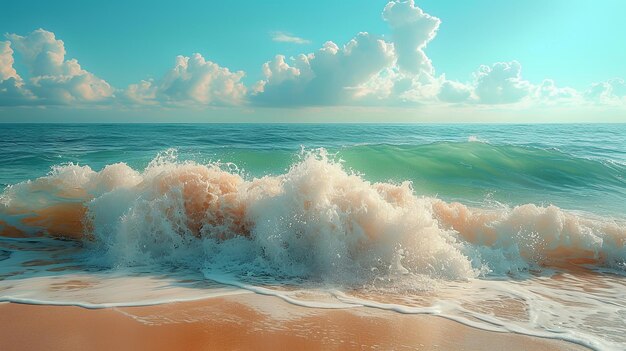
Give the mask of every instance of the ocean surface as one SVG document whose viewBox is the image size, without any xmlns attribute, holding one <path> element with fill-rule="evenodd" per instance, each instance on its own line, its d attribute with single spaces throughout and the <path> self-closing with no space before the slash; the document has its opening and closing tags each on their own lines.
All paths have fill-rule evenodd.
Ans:
<svg viewBox="0 0 626 351">
<path fill-rule="evenodd" d="M 141 305 L 208 298 L 228 294 L 260 293 L 274 295 L 296 305 L 320 308 L 350 308 L 362 306 L 408 313 L 436 315 L 482 329 L 566 340 L 600 350 L 621 350 L 626 343 L 626 124 L 467 125 L 313 124 L 0 124 L 0 301 L 81 306 L 88 308 Z"/>
</svg>

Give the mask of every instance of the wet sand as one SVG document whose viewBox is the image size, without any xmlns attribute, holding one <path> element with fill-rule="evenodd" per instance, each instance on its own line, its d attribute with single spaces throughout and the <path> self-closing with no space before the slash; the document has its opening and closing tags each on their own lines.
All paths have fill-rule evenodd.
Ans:
<svg viewBox="0 0 626 351">
<path fill-rule="evenodd" d="M 393 312 L 364 308 L 337 310 L 324 310 L 294 306 L 274 297 L 251 294 L 244 294 L 198 301 L 141 307 L 111 308 L 91 310 L 72 306 L 49 306 L 6 303 L 0 305 L 0 350 L 14 351 L 27 350 L 292 350 L 518 350 L 587 350 L 574 344 L 513 334 L 486 332 L 438 317 L 419 315 L 405 315 Z"/>
</svg>

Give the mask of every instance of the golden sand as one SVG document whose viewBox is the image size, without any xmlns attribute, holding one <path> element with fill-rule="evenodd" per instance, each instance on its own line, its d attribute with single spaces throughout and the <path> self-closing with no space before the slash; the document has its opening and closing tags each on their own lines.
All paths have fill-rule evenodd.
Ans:
<svg viewBox="0 0 626 351">
<path fill-rule="evenodd" d="M 362 308 L 343 310 L 323 310 L 293 306 L 277 298 L 252 294 L 246 294 L 193 302 L 165 304 L 154 306 L 91 310 L 78 307 L 27 305 L 9 303 L 0 305 L 0 350 L 221 350 L 456 350 L 585 350 L 580 346 L 568 343 L 513 334 L 486 332 L 435 316 L 407 315 L 386 311 Z"/>
</svg>

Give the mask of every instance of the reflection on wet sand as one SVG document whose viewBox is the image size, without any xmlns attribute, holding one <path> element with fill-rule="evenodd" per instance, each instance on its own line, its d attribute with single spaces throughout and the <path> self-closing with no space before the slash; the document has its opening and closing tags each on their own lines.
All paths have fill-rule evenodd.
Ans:
<svg viewBox="0 0 626 351">
<path fill-rule="evenodd" d="M 580 346 L 563 342 L 504 333 L 492 333 L 464 326 L 438 317 L 409 315 L 377 310 L 358 309 L 326 311 L 293 306 L 273 297 L 254 295 L 244 295 L 185 303 L 166 304 L 157 306 L 93 310 L 71 307 L 39 306 L 8 304 L 0 305 L 0 348 L 19 351 L 36 349 L 57 350 L 150 350 L 199 349 L 222 350 L 246 349 L 301 350 L 361 350 L 365 349 L 384 350 L 412 350 L 505 349 L 510 351 L 523 350 L 585 350 Z M 38 330 L 38 338 L 31 338 L 32 330 Z"/>
</svg>

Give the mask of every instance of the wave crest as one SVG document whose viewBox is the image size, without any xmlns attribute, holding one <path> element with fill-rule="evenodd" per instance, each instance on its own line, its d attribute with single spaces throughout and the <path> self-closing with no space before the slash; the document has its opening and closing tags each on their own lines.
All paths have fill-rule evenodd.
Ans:
<svg viewBox="0 0 626 351">
<path fill-rule="evenodd" d="M 167 262 L 250 275 L 355 282 L 365 279 L 425 276 L 444 279 L 467 279 L 483 274 L 507 274 L 539 267 L 584 264 L 622 266 L 625 258 L 626 226 L 613 220 L 589 218 L 564 211 L 554 206 L 543 207 L 529 204 L 513 208 L 481 209 L 416 195 L 410 183 L 372 183 L 347 170 L 323 150 L 306 153 L 282 175 L 247 179 L 228 165 L 179 162 L 171 151 L 160 155 L 141 173 L 122 163 L 112 164 L 97 172 L 86 166 L 68 165 L 55 167 L 48 176 L 8 187 L 0 197 L 0 227 L 3 235 L 49 235 L 84 240 L 95 263 L 106 265 L 132 265 Z"/>
</svg>

